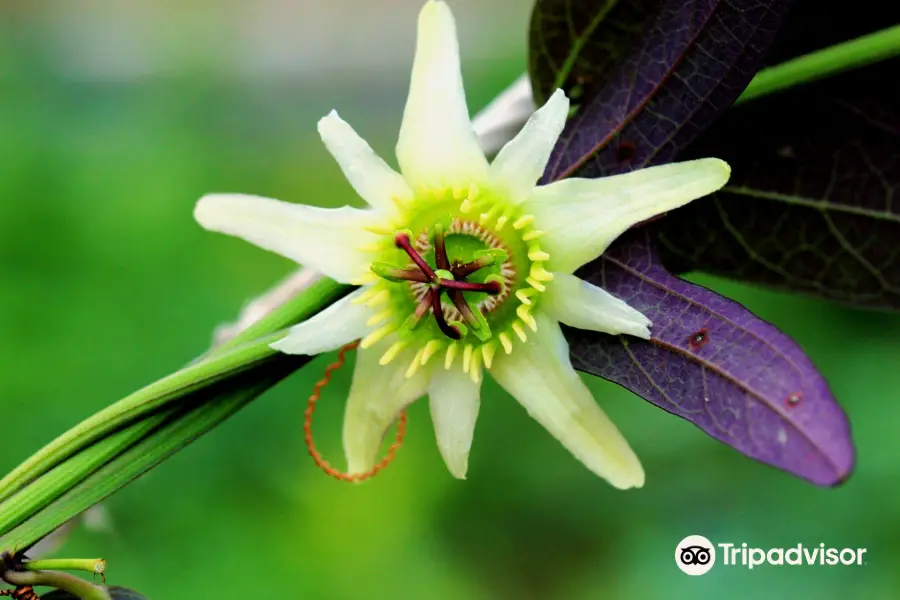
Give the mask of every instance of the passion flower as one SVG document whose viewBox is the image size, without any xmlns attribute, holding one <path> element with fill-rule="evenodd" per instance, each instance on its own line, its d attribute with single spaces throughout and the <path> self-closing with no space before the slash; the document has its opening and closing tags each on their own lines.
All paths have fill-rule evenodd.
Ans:
<svg viewBox="0 0 900 600">
<path fill-rule="evenodd" d="M 366 473 L 374 464 L 385 432 L 405 407 L 427 393 L 440 452 L 454 477 L 465 478 L 480 400 L 482 373 L 486 369 L 526 410 L 592 471 L 619 488 L 641 487 L 645 479 L 641 465 L 623 437 L 597 404 L 571 364 L 559 323 L 600 332 L 650 338 L 650 321 L 621 300 L 573 275 L 577 268 L 601 255 L 611 242 L 631 226 L 717 190 L 726 183 L 731 169 L 719 159 L 705 159 L 654 167 L 602 179 L 570 179 L 535 187 L 566 121 L 570 102 L 559 89 L 489 164 L 471 127 L 461 76 L 455 23 L 445 2 L 429 0 L 419 15 L 417 46 L 408 98 L 396 150 L 400 173 L 392 169 L 334 111 L 319 122 L 320 135 L 352 186 L 370 208 L 327 209 L 232 193 L 209 195 L 199 201 L 194 215 L 203 227 L 243 238 L 360 289 L 293 329 L 272 347 L 289 354 L 318 354 L 361 339 L 345 416 L 343 440 L 350 473 Z"/>
</svg>

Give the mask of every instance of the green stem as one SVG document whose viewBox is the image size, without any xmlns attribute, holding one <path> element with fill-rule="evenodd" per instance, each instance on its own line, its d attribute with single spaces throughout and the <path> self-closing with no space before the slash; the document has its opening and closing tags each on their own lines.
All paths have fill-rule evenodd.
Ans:
<svg viewBox="0 0 900 600">
<path fill-rule="evenodd" d="M 0 481 L 0 500 L 6 499 L 49 470 L 98 439 L 111 434 L 123 426 L 159 409 L 191 392 L 208 386 L 223 378 L 250 368 L 276 353 L 269 345 L 281 336 L 276 334 L 246 345 L 213 354 L 132 394 L 90 417 L 56 439 L 23 463 Z"/>
<path fill-rule="evenodd" d="M 219 424 L 280 380 L 307 362 L 309 357 L 290 357 L 271 350 L 268 345 L 282 334 L 271 333 L 311 316 L 347 292 L 351 288 L 323 278 L 235 337 L 178 372 L 152 384 L 88 419 L 49 444 L 0 482 L 0 498 L 7 498 L 0 506 L 0 548 L 26 548 L 67 520 L 119 489 Z"/>
<path fill-rule="evenodd" d="M 99 575 L 102 575 L 106 571 L 107 562 L 103 559 L 41 559 L 23 562 L 23 566 L 26 571 L 41 571 L 52 570 L 75 571 L 84 571 Z"/>
<path fill-rule="evenodd" d="M 740 103 L 755 99 L 802 84 L 900 55 L 900 24 L 855 39 L 808 54 L 762 70 L 757 74 L 736 102 Z"/>
<path fill-rule="evenodd" d="M 81 600 L 113 600 L 106 589 L 69 574 L 57 571 L 17 572 L 7 571 L 3 574 L 3 579 L 14 586 L 39 586 L 50 587 L 65 591 L 76 596 Z"/>
</svg>

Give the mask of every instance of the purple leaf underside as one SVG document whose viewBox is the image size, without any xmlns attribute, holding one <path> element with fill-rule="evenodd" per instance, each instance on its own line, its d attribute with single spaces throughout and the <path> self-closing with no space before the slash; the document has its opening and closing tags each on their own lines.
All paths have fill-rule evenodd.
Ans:
<svg viewBox="0 0 900 600">
<path fill-rule="evenodd" d="M 660 257 L 668 267 L 680 271 L 699 269 L 721 275 L 873 309 L 900 310 L 900 202 L 895 201 L 900 187 L 900 93 L 895 81 L 900 71 L 900 59 L 893 59 L 816 84 L 734 107 L 690 148 L 691 156 L 717 156 L 730 162 L 734 171 L 728 186 L 720 192 L 673 212 L 659 223 Z"/>
<path fill-rule="evenodd" d="M 644 34 L 593 97 L 585 100 L 567 126 L 553 153 L 543 181 L 551 181 L 575 174 L 585 177 L 595 177 L 671 161 L 740 95 L 760 66 L 764 51 L 772 42 L 791 0 L 663 0 Z"/>
<path fill-rule="evenodd" d="M 820 485 L 837 485 L 848 477 L 855 459 L 848 421 L 823 378 L 795 342 L 772 325 L 756 317 L 743 306 L 716 293 L 673 276 L 659 264 L 647 227 L 626 233 L 599 260 L 583 268 L 578 275 L 620 297 L 654 322 L 652 341 L 625 336 L 608 336 L 567 328 L 566 332 L 575 368 L 614 381 L 665 410 L 690 421 L 715 438 L 749 456 Z"/>
</svg>

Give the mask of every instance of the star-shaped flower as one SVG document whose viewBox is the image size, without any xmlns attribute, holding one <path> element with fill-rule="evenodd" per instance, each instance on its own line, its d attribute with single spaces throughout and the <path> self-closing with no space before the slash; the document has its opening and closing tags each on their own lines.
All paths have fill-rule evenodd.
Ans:
<svg viewBox="0 0 900 600">
<path fill-rule="evenodd" d="M 350 183 L 370 208 L 327 209 L 244 195 L 209 194 L 198 202 L 195 217 L 207 229 L 235 235 L 315 269 L 340 282 L 363 287 L 293 329 L 273 347 L 285 353 L 314 355 L 362 338 L 346 409 L 343 440 L 350 473 L 366 473 L 375 463 L 384 434 L 406 405 L 428 394 L 439 449 L 452 475 L 465 478 L 479 404 L 483 368 L 525 407 L 527 411 L 592 471 L 620 489 L 643 486 L 645 472 L 626 441 L 601 409 L 573 367 L 559 323 L 582 329 L 649 338 L 650 321 L 623 301 L 573 275 L 580 266 L 600 256 L 613 240 L 633 225 L 718 190 L 729 179 L 730 167 L 714 158 L 654 167 L 602 179 L 569 179 L 535 187 L 566 121 L 570 102 L 559 89 L 489 164 L 472 130 L 462 83 L 454 18 L 445 2 L 429 0 L 419 15 L 417 45 L 408 98 L 396 150 L 400 173 L 392 169 L 334 111 L 319 122 L 320 135 Z"/>
</svg>

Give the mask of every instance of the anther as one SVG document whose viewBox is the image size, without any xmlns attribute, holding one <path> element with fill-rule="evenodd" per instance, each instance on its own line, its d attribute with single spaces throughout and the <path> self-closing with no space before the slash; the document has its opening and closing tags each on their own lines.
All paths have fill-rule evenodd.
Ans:
<svg viewBox="0 0 900 600">
<path fill-rule="evenodd" d="M 473 332 L 479 339 L 486 340 L 491 337 L 490 327 L 481 313 L 473 311 L 471 307 L 466 300 L 461 291 L 455 290 L 451 290 L 447 292 L 448 296 L 464 319 L 467 324 L 472 328 Z"/>
<path fill-rule="evenodd" d="M 396 282 L 407 281 L 423 283 L 427 283 L 431 281 L 423 271 L 417 268 L 411 269 L 397 267 L 388 263 L 378 262 L 370 264 L 370 270 L 380 277 L 389 281 Z"/>
</svg>

